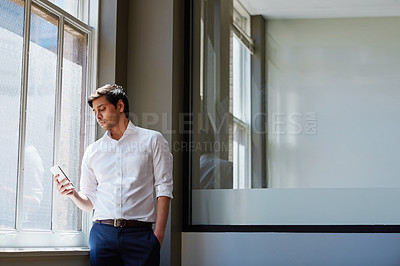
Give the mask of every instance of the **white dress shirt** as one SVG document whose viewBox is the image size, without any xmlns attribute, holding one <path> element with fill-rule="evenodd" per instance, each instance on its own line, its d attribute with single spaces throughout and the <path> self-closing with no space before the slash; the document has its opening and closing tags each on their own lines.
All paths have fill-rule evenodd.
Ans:
<svg viewBox="0 0 400 266">
<path fill-rule="evenodd" d="M 158 132 L 138 127 L 129 122 L 127 129 L 119 140 L 112 139 L 107 131 L 102 138 L 92 144 L 86 149 L 82 162 L 80 186 L 81 192 L 89 198 L 95 210 L 93 220 L 112 219 L 124 219 L 155 222 L 154 199 L 154 190 L 157 197 L 162 196 L 172 198 L 172 156 L 170 152 L 168 143 L 162 135 Z"/>
</svg>

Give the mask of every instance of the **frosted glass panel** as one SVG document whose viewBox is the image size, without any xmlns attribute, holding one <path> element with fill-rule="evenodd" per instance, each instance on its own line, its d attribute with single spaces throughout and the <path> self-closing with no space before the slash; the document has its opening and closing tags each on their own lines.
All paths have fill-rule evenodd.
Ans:
<svg viewBox="0 0 400 266">
<path fill-rule="evenodd" d="M 0 208 L 1 212 L 0 219 L 0 228 L 11 229 L 15 228 L 17 176 L 18 168 L 18 149 L 20 113 L 21 77 L 24 21 L 24 1 L 18 1 L 0 0 L 0 101 L 0 105 L 2 109 L 2 125 L 0 131 L 0 145 L 1 149 L 0 158 Z"/>
<path fill-rule="evenodd" d="M 80 161 L 83 150 L 83 142 L 84 126 L 83 128 L 85 96 L 82 93 L 86 86 L 87 60 L 87 35 L 74 28 L 73 26 L 66 24 L 64 30 L 63 78 L 62 89 L 60 145 L 59 160 L 58 164 L 62 167 L 78 190 L 79 185 Z M 68 199 L 57 195 L 57 213 L 58 225 L 60 230 L 79 230 L 81 213 L 75 205 Z"/>
<path fill-rule="evenodd" d="M 57 57 L 57 20 L 35 5 L 32 5 L 30 42 L 29 69 L 26 126 L 24 177 L 23 216 L 22 224 L 24 229 L 36 229 L 51 230 L 52 185 L 52 176 L 48 169 L 53 165 L 54 121 L 56 83 Z"/>
<path fill-rule="evenodd" d="M 268 111 L 270 119 L 268 141 L 269 186 L 276 188 L 373 188 L 400 187 L 400 179 L 397 168 L 400 163 L 398 134 L 400 127 L 400 17 L 386 18 L 322 19 L 296 20 L 273 20 L 268 22 L 267 38 L 268 50 Z"/>
<path fill-rule="evenodd" d="M 262 189 L 220 190 L 193 190 L 193 224 L 230 225 L 371 225 L 378 224 L 395 225 L 400 223 L 400 212 L 396 211 L 397 204 L 400 200 L 400 188 L 394 188 L 323 189 L 308 188 L 300 189 L 281 188 L 277 189 Z"/>
</svg>

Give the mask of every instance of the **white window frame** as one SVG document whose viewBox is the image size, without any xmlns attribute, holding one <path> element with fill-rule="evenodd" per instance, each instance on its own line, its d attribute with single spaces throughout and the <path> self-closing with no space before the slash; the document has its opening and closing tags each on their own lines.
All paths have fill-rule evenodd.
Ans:
<svg viewBox="0 0 400 266">
<path fill-rule="evenodd" d="M 251 33 L 251 16 L 243 6 L 238 0 L 234 0 L 233 2 L 233 6 L 232 25 L 231 27 L 232 31 L 242 43 L 244 46 L 248 48 L 251 54 L 255 53 L 254 52 L 254 42 L 252 38 L 250 37 Z"/>
<path fill-rule="evenodd" d="M 89 25 L 76 18 L 49 1 L 43 0 L 25 0 L 24 10 L 25 14 L 24 23 L 24 44 L 22 72 L 22 80 L 21 105 L 20 110 L 26 110 L 27 106 L 28 66 L 29 61 L 30 25 L 31 7 L 33 3 L 59 18 L 58 33 L 58 56 L 57 89 L 56 94 L 58 99 L 56 103 L 56 116 L 57 122 L 60 117 L 61 99 L 60 99 L 62 83 L 63 40 L 64 26 L 66 22 L 88 35 L 87 73 L 86 90 L 82 97 L 87 98 L 92 90 L 96 87 L 97 44 L 98 36 L 97 30 L 98 26 L 98 12 L 99 0 L 83 0 L 82 5 L 85 15 L 81 13 L 83 20 L 87 21 Z M 26 130 L 26 112 L 20 111 L 20 131 L 18 156 L 19 160 L 18 167 L 18 180 L 17 195 L 16 218 L 16 229 L 12 230 L 0 229 L 0 252 L 4 252 L 25 249 L 35 249 L 46 248 L 46 250 L 51 250 L 63 248 L 88 248 L 88 238 L 90 229 L 92 225 L 91 218 L 93 214 L 82 212 L 82 216 L 81 231 L 58 231 L 54 215 L 56 206 L 53 203 L 52 220 L 52 230 L 22 230 L 21 226 L 23 187 L 21 178 L 24 164 L 23 160 Z M 95 120 L 91 114 L 89 106 L 85 104 L 85 124 L 84 125 L 85 129 L 84 146 L 86 147 L 95 140 L 96 128 Z M 59 134 L 59 127 L 55 127 L 56 141 Z M 55 151 L 55 161 L 57 156 L 57 140 L 54 147 Z M 54 196 L 57 191 L 53 191 Z"/>
</svg>

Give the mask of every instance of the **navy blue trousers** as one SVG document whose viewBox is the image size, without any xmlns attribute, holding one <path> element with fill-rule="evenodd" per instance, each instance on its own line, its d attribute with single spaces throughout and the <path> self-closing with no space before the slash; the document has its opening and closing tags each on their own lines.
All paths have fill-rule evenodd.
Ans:
<svg viewBox="0 0 400 266">
<path fill-rule="evenodd" d="M 160 245 L 158 239 L 154 234 L 152 228 L 147 227 L 116 228 L 111 225 L 108 225 L 95 223 L 91 230 L 89 239 L 90 251 L 90 261 L 92 266 L 140 266 L 148 265 L 151 266 L 155 266 L 160 264 Z"/>
</svg>

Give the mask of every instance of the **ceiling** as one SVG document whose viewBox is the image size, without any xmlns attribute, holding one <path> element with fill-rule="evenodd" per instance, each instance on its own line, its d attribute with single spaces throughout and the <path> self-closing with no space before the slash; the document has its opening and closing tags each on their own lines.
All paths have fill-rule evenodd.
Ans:
<svg viewBox="0 0 400 266">
<path fill-rule="evenodd" d="M 394 16 L 400 16 L 400 0 L 239 0 L 251 15 L 263 15 L 264 18 L 269 19 L 275 19 L 308 18 L 326 18 L 349 17 L 371 17 Z"/>
</svg>

